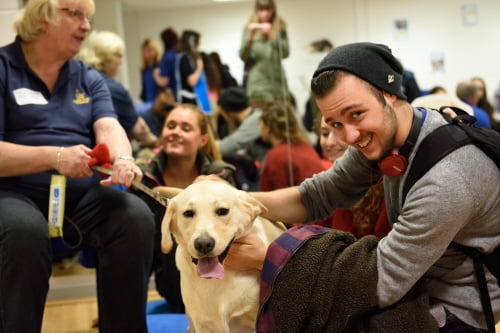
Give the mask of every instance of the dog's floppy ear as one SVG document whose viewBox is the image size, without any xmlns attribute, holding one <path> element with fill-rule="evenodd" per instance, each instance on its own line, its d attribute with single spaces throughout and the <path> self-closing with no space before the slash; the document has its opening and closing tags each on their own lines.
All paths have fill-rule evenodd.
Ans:
<svg viewBox="0 0 500 333">
<path fill-rule="evenodd" d="M 259 216 L 268 212 L 268 209 L 258 200 L 244 191 L 240 190 L 238 195 L 242 200 L 242 202 L 247 209 L 248 207 L 248 210 L 251 216 L 252 221 L 253 220 L 258 216 Z"/>
<path fill-rule="evenodd" d="M 161 226 L 161 248 L 163 253 L 169 253 L 173 246 L 173 242 L 170 230 L 170 226 L 173 221 L 176 217 L 176 204 L 174 200 L 171 200 L 169 203 L 162 221 Z"/>
</svg>

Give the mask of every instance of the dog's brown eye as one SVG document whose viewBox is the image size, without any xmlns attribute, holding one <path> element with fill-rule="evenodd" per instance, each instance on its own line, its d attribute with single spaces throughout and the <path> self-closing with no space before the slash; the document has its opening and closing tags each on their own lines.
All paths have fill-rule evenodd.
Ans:
<svg viewBox="0 0 500 333">
<path fill-rule="evenodd" d="M 187 210 L 183 212 L 183 216 L 187 218 L 190 218 L 194 216 L 194 211 L 192 210 Z"/>
<path fill-rule="evenodd" d="M 216 214 L 220 216 L 224 216 L 228 214 L 229 213 L 229 209 L 227 208 L 219 208 L 217 209 L 216 210 Z"/>
</svg>

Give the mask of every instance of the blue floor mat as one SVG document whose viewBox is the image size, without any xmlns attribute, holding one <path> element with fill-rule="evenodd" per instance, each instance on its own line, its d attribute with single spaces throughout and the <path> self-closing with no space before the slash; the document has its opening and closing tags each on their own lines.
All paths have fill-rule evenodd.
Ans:
<svg viewBox="0 0 500 333">
<path fill-rule="evenodd" d="M 162 314 L 169 313 L 173 312 L 170 307 L 168 303 L 164 300 L 156 300 L 154 301 L 148 301 L 146 309 L 146 313 L 149 314 Z"/>
<path fill-rule="evenodd" d="M 149 301 L 146 308 L 148 332 L 151 333 L 186 333 L 188 326 L 188 321 L 186 315 L 177 313 L 172 313 L 168 303 L 164 300 L 157 300 L 155 301 Z"/>
<path fill-rule="evenodd" d="M 165 332 L 174 333 L 186 333 L 188 326 L 188 322 L 187 318 L 185 314 L 180 314 L 169 313 L 165 314 L 151 314 L 147 315 L 147 324 L 149 333 L 167 333 Z"/>
</svg>

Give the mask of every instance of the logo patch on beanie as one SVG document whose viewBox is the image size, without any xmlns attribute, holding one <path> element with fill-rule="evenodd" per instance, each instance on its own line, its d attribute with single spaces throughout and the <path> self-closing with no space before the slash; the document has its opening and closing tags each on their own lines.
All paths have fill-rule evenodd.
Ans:
<svg viewBox="0 0 500 333">
<path fill-rule="evenodd" d="M 388 84 L 390 84 L 394 82 L 395 80 L 395 76 L 392 74 L 388 74 L 387 81 Z"/>
</svg>

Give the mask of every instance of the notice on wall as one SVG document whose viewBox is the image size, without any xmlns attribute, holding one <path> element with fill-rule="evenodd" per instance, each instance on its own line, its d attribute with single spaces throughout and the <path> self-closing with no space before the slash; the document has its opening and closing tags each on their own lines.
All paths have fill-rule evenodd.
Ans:
<svg viewBox="0 0 500 333">
<path fill-rule="evenodd" d="M 476 4 L 466 4 L 462 5 L 462 24 L 465 26 L 474 26 L 478 24 L 478 9 Z"/>
<path fill-rule="evenodd" d="M 406 19 L 395 19 L 393 25 L 394 34 L 396 39 L 406 39 L 408 36 L 408 20 Z"/>
<path fill-rule="evenodd" d="M 437 73 L 441 72 L 445 72 L 445 59 L 444 52 L 440 51 L 432 51 L 430 55 L 430 60 L 431 64 L 432 72 Z"/>
</svg>

